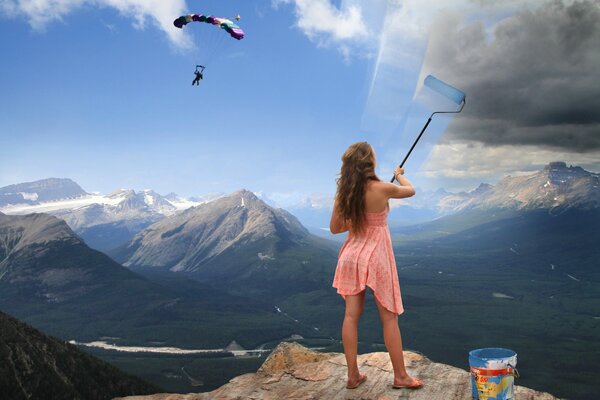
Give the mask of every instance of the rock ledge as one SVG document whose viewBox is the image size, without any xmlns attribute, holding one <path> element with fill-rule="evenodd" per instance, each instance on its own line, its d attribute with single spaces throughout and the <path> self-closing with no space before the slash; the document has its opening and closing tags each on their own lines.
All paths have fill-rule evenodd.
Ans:
<svg viewBox="0 0 600 400">
<path fill-rule="evenodd" d="M 419 390 L 401 389 L 393 389 L 391 385 L 393 381 L 393 370 L 387 351 L 358 355 L 358 362 L 361 372 L 367 374 L 367 381 L 358 388 L 351 390 L 345 388 L 347 371 L 344 353 L 322 353 L 310 350 L 294 342 L 281 342 L 255 373 L 243 374 L 232 379 L 226 384 L 211 392 L 186 394 L 158 394 L 146 396 L 132 396 L 115 399 L 120 400 L 255 400 L 318 400 L 322 399 L 335 400 L 394 400 L 399 399 L 420 400 L 471 400 L 471 394 L 469 372 L 447 365 L 433 362 L 419 353 L 404 351 L 405 362 L 409 373 L 424 380 L 425 386 Z M 558 400 L 553 395 L 515 385 L 515 400 Z"/>
</svg>

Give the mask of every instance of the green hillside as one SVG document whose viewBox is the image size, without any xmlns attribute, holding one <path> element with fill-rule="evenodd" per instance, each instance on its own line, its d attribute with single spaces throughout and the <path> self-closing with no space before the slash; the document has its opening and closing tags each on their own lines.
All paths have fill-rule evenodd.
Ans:
<svg viewBox="0 0 600 400">
<path fill-rule="evenodd" d="M 0 311 L 0 396 L 4 399 L 16 400 L 25 399 L 75 399 L 104 400 L 119 396 L 151 394 L 161 392 L 161 388 L 149 384 L 135 377 L 126 374 L 112 366 L 79 350 L 74 346 L 57 339 L 50 337 Z"/>
</svg>

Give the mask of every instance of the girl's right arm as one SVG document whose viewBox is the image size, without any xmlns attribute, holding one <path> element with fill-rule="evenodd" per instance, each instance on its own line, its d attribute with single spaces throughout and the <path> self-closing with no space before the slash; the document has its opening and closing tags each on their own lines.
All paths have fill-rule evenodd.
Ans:
<svg viewBox="0 0 600 400">
<path fill-rule="evenodd" d="M 412 184 L 404 175 L 404 169 L 400 167 L 396 167 L 395 171 L 395 175 L 397 182 L 398 180 L 399 185 L 387 182 L 381 182 L 385 184 L 384 191 L 389 198 L 403 198 L 412 197 L 416 193 L 414 188 Z"/>
</svg>

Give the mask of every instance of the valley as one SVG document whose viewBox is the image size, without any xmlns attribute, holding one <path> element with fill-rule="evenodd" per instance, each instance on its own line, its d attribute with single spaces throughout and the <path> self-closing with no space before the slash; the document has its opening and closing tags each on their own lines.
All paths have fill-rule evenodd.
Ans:
<svg viewBox="0 0 600 400">
<path fill-rule="evenodd" d="M 141 229 L 120 246 L 107 252 L 111 257 L 90 248 L 59 219 L 41 214 L 14 216 L 0 214 L 0 305 L 1 309 L 96 356 L 167 391 L 196 392 L 212 390 L 236 375 L 254 371 L 277 342 L 289 340 L 326 352 L 343 351 L 340 334 L 345 302 L 331 286 L 340 242 L 312 235 L 293 214 L 267 204 L 251 191 L 241 190 L 160 218 Z M 467 352 L 478 347 L 509 347 L 518 353 L 519 384 L 576 400 L 588 398 L 595 389 L 593 371 L 600 367 L 600 353 L 596 350 L 600 329 L 600 300 L 598 175 L 556 163 L 529 177 L 506 178 L 496 186 L 486 185 L 461 196 L 438 191 L 437 204 L 452 204 L 454 212 L 410 226 L 390 224 L 405 311 L 399 318 L 405 348 L 425 353 L 432 360 L 467 369 Z M 359 353 L 385 350 L 379 318 L 371 291 L 367 290 L 366 305 L 359 327 Z"/>
</svg>

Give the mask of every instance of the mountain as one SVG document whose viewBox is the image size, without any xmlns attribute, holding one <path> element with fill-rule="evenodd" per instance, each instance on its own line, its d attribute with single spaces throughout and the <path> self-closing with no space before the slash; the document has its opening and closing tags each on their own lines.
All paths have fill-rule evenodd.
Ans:
<svg viewBox="0 0 600 400">
<path fill-rule="evenodd" d="M 333 197 L 321 197 L 309 196 L 294 203 L 286 208 L 293 215 L 308 229 L 315 234 L 325 236 L 325 237 L 332 236 L 328 231 L 331 214 L 331 208 L 333 204 Z M 326 232 L 324 234 L 320 232 Z"/>
<path fill-rule="evenodd" d="M 173 202 L 179 201 L 175 204 L 151 190 L 138 191 L 121 189 L 105 196 L 108 203 L 96 203 L 74 209 L 56 210 L 52 214 L 65 220 L 72 229 L 85 240 L 87 244 L 96 249 L 103 251 L 114 248 L 128 241 L 137 233 L 148 226 L 168 215 L 176 213 L 183 202 L 177 197 L 172 195 Z"/>
<path fill-rule="evenodd" d="M 463 203 L 466 197 L 470 196 L 470 193 L 462 193 L 456 194 L 440 189 L 433 191 L 417 189 L 418 196 L 406 199 L 390 199 L 390 213 L 387 221 L 392 228 L 412 225 L 429 221 L 452 212 L 456 206 Z M 300 220 L 303 225 L 312 233 L 318 236 L 342 242 L 346 237 L 342 235 L 332 235 L 329 231 L 329 224 L 334 200 L 333 196 L 313 195 L 304 198 L 289 205 L 285 208 Z M 481 185 L 485 187 L 486 183 Z"/>
<path fill-rule="evenodd" d="M 128 189 L 120 189 L 105 196 L 87 193 L 71 180 L 46 179 L 36 182 L 9 186 L 0 189 L 0 193 L 6 193 L 4 198 L 0 195 L 0 211 L 13 215 L 22 215 L 36 212 L 48 213 L 63 219 L 91 247 L 103 251 L 117 247 L 127 242 L 137 233 L 151 224 L 169 215 L 210 200 L 216 196 L 195 200 L 187 199 L 172 193 L 164 197 L 152 190 L 135 191 Z M 19 196 L 14 194 L 20 189 Z"/>
<path fill-rule="evenodd" d="M 31 182 L 16 184 L 0 188 L 0 207 L 12 204 L 25 204 L 32 205 L 64 199 L 74 199 L 88 194 L 76 183 L 70 179 L 50 178 Z"/>
<path fill-rule="evenodd" d="M 152 190 L 148 189 L 138 192 L 131 190 L 122 189 L 109 194 L 107 197 L 111 199 L 118 199 L 116 210 L 120 212 L 137 211 L 153 211 L 165 215 L 169 215 L 179 210 L 169 200 Z M 174 201 L 180 200 L 177 195 L 171 194 L 170 198 Z"/>
<path fill-rule="evenodd" d="M 190 201 L 198 203 L 204 203 L 212 201 L 217 199 L 226 195 L 225 193 L 219 192 L 213 192 L 200 196 L 194 196 L 189 198 L 189 202 Z M 171 199 L 168 200 L 172 201 Z"/>
<path fill-rule="evenodd" d="M 332 207 L 334 200 L 334 196 L 318 195 L 311 195 L 293 203 L 285 208 L 292 214 L 314 235 L 327 239 L 342 242 L 346 239 L 346 235 L 334 235 L 329 232 L 329 225 L 332 212 Z M 398 200 L 394 199 L 390 201 L 390 212 L 388 220 L 391 227 L 411 225 L 421 222 L 429 221 L 441 215 L 441 211 L 437 209 L 436 205 L 441 197 L 450 193 L 441 189 L 435 192 L 427 191 L 419 191 L 419 197 L 415 198 Z"/>
<path fill-rule="evenodd" d="M 406 200 L 413 207 L 423 207 L 437 211 L 438 217 L 452 214 L 466 210 L 479 210 L 500 209 L 523 210 L 568 208 L 588 209 L 598 208 L 600 204 L 600 174 L 587 171 L 577 166 L 567 166 L 565 162 L 550 162 L 542 170 L 532 174 L 517 176 L 506 176 L 494 185 L 483 183 L 473 190 L 468 192 L 451 193 L 441 189 L 435 192 L 426 192 Z"/>
<path fill-rule="evenodd" d="M 112 254 L 115 258 L 131 268 L 147 268 L 187 273 L 202 281 L 222 283 L 230 288 L 236 287 L 246 293 L 251 292 L 286 293 L 290 286 L 289 282 L 295 280 L 296 290 L 323 285 L 322 278 L 334 267 L 337 245 L 311 235 L 294 216 L 282 209 L 270 207 L 249 190 L 241 190 L 208 203 L 194 207 L 155 223 L 135 236 L 128 244 Z"/>
<path fill-rule="evenodd" d="M 143 278 L 137 276 L 100 253 L 90 250 L 81 239 L 76 236 L 63 220 L 44 214 L 32 214 L 24 216 L 14 216 L 0 215 L 0 284 L 2 288 L 2 297 L 12 303 L 16 303 L 26 298 L 36 299 L 51 303 L 63 303 L 76 298 L 83 297 L 106 285 L 112 284 L 117 280 L 125 284 L 129 281 L 143 281 Z M 56 262 L 62 257 L 61 263 Z"/>
<path fill-rule="evenodd" d="M 261 201 L 251 192 L 242 190 L 203 206 L 193 208 L 158 223 L 135 237 L 132 244 L 128 249 L 129 254 L 125 265 L 134 265 L 156 267 L 167 267 L 171 270 L 192 272 L 231 248 L 275 236 L 285 241 L 299 241 L 308 235 L 306 229 L 292 216 L 280 209 L 273 209 Z M 263 253 L 267 258 L 274 250 L 270 244 Z"/>
<path fill-rule="evenodd" d="M 15 319 L 0 311 L 0 392 L 3 399 L 19 400 L 24 399 L 96 399 L 101 400 L 108 399 L 118 396 L 150 394 L 161 390 L 133 376 L 127 375 L 114 367 L 79 350 L 73 345 L 45 335 L 41 332 Z"/>
<path fill-rule="evenodd" d="M 570 210 L 574 210 L 582 212 L 600 209 L 600 174 L 590 172 L 576 166 L 568 166 L 563 162 L 551 162 L 540 171 L 529 175 L 503 178 L 496 185 L 482 184 L 474 191 L 443 195 L 438 202 L 438 209 L 442 212 L 441 216 L 431 221 L 409 226 L 400 226 L 391 224 L 391 229 L 397 239 L 429 239 L 459 232 L 479 225 L 507 219 L 526 218 L 524 214 L 540 212 L 544 215 L 558 215 Z"/>
<path fill-rule="evenodd" d="M 226 195 L 221 192 L 214 192 L 210 193 L 200 196 L 195 196 L 188 198 L 182 197 L 175 193 L 171 192 L 163 197 L 167 200 L 173 205 L 176 206 L 179 210 L 183 210 L 188 208 L 194 206 L 212 201 Z"/>
<path fill-rule="evenodd" d="M 542 171 L 529 175 L 503 178 L 494 186 L 489 185 L 481 187 L 465 196 L 453 208 L 454 212 L 469 209 L 492 209 L 496 208 L 525 210 L 542 209 L 559 209 L 568 208 L 591 209 L 600 207 L 600 174 L 589 172 L 577 166 L 568 166 L 563 162 L 552 162 L 545 166 Z"/>
<path fill-rule="evenodd" d="M 494 185 L 483 183 L 473 190 L 454 193 L 441 189 L 433 191 L 417 189 L 417 195 L 410 198 L 390 201 L 391 210 L 388 219 L 391 229 L 402 231 L 405 227 L 417 224 L 422 224 L 466 210 L 489 210 L 496 209 L 507 210 L 558 209 L 566 207 L 595 208 L 600 205 L 600 175 L 576 166 L 567 166 L 565 162 L 550 162 L 542 170 L 532 174 L 520 176 L 507 176 Z M 325 196 L 310 196 L 285 208 L 294 215 L 312 232 L 333 239 L 337 238 L 322 228 L 328 228 L 333 199 Z"/>
<path fill-rule="evenodd" d="M 265 193 L 261 191 L 253 191 L 252 193 L 260 200 L 269 206 L 275 208 L 284 208 Z M 222 197 L 226 195 L 227 194 L 222 194 L 221 198 Z"/>
<path fill-rule="evenodd" d="M 66 339 L 76 339 L 79 343 L 94 340 L 104 336 L 118 338 L 121 343 L 134 343 L 140 345 L 156 341 L 163 341 L 175 346 L 206 348 L 224 347 L 233 339 L 249 348 L 276 337 L 285 337 L 295 333 L 306 334 L 308 329 L 300 327 L 274 311 L 274 305 L 265 299 L 255 300 L 231 295 L 196 281 L 147 279 L 120 265 L 104 254 L 89 248 L 61 219 L 43 214 L 33 214 L 22 216 L 11 216 L 0 214 L 0 309 L 5 311 L 49 334 Z M 180 335 L 183 329 L 187 335 Z"/>
</svg>

